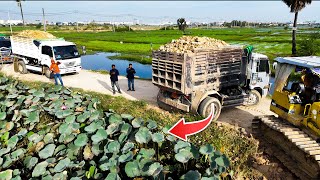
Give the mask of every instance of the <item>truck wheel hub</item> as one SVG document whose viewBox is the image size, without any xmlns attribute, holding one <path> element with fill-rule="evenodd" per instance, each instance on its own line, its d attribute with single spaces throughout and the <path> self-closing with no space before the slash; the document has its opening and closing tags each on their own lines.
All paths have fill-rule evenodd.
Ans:
<svg viewBox="0 0 320 180">
<path fill-rule="evenodd" d="M 250 93 L 249 98 L 249 104 L 255 104 L 257 100 L 257 97 L 252 93 Z"/>
</svg>

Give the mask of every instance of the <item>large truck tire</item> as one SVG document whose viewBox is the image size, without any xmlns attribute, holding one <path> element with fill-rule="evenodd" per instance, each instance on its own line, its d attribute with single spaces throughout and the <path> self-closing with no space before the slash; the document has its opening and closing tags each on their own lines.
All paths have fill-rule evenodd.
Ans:
<svg viewBox="0 0 320 180">
<path fill-rule="evenodd" d="M 251 90 L 249 93 L 249 97 L 248 101 L 246 105 L 249 106 L 255 106 L 259 104 L 262 98 L 261 94 L 256 90 Z"/>
<path fill-rule="evenodd" d="M 47 78 L 52 79 L 51 74 L 51 72 L 49 68 L 45 66 L 43 69 L 44 73 L 44 74 Z"/>
<path fill-rule="evenodd" d="M 211 97 L 207 97 L 200 103 L 199 110 L 199 114 L 204 117 L 208 117 L 211 111 L 211 104 L 213 104 L 215 109 L 213 120 L 217 120 L 220 115 L 222 106 L 220 102 L 217 98 Z"/>
<path fill-rule="evenodd" d="M 17 62 L 19 63 L 17 64 L 18 68 L 18 72 L 20 72 L 22 74 L 27 74 L 28 72 L 27 68 L 26 67 L 26 63 L 25 65 L 24 61 L 21 60 Z"/>
</svg>

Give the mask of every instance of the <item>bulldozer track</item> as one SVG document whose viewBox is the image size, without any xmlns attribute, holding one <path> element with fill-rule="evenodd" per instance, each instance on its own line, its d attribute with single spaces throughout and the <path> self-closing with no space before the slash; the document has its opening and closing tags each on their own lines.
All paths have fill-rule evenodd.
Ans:
<svg viewBox="0 0 320 180">
<path fill-rule="evenodd" d="M 271 155 L 276 157 L 285 166 L 294 174 L 301 179 L 305 180 L 316 179 L 320 179 L 320 144 L 316 142 L 313 138 L 306 133 L 300 129 L 274 116 L 263 116 L 255 117 L 252 122 L 252 132 L 255 138 L 259 139 L 261 143 L 266 147 L 271 149 Z"/>
</svg>

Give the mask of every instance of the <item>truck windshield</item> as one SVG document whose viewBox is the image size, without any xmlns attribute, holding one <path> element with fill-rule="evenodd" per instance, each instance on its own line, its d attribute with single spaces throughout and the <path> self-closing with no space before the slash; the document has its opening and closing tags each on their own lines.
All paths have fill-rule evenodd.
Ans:
<svg viewBox="0 0 320 180">
<path fill-rule="evenodd" d="M 80 55 L 75 45 L 72 45 L 68 46 L 57 46 L 53 47 L 53 49 L 56 60 L 62 60 L 75 58 L 80 57 Z"/>
<path fill-rule="evenodd" d="M 1 40 L 0 38 L 0 49 L 1 47 L 10 48 L 11 46 L 11 44 L 9 40 Z"/>
</svg>

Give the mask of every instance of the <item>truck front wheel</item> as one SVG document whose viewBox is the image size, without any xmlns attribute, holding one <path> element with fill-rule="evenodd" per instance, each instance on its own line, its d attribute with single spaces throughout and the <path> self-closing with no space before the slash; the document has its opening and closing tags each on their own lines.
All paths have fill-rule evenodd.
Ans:
<svg viewBox="0 0 320 180">
<path fill-rule="evenodd" d="M 249 98 L 247 104 L 249 106 L 253 106 L 258 105 L 261 100 L 262 97 L 261 97 L 260 93 L 256 90 L 251 90 L 249 94 Z"/>
<path fill-rule="evenodd" d="M 51 72 L 49 68 L 48 67 L 44 67 L 44 70 L 43 68 L 45 76 L 50 79 L 51 77 Z"/>
<path fill-rule="evenodd" d="M 18 65 L 17 63 L 18 67 L 18 71 L 22 74 L 24 74 L 28 73 L 26 66 L 24 62 L 25 61 L 20 61 L 22 60 L 18 61 Z"/>
<path fill-rule="evenodd" d="M 204 117 L 208 117 L 211 111 L 211 104 L 215 105 L 214 106 L 214 115 L 213 119 L 214 121 L 217 120 L 220 115 L 222 106 L 221 105 L 220 101 L 216 98 L 212 97 L 207 97 L 200 103 L 199 110 L 200 115 Z"/>
</svg>

